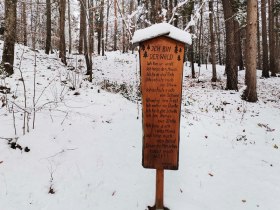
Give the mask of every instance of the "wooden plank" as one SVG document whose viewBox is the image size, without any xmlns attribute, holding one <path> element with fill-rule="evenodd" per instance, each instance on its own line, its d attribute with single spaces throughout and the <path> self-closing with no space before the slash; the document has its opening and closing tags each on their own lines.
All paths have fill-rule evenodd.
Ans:
<svg viewBox="0 0 280 210">
<path fill-rule="evenodd" d="M 183 70 L 184 44 L 167 37 L 162 36 L 160 37 L 145 41 L 140 44 L 141 85 L 143 112 L 143 158 L 142 163 L 145 168 L 178 170 L 179 136 L 182 84 Z"/>
</svg>

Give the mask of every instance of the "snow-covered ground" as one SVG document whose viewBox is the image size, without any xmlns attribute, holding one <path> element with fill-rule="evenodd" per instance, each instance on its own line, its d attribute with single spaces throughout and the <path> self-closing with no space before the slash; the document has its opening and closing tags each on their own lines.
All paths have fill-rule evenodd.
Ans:
<svg viewBox="0 0 280 210">
<path fill-rule="evenodd" d="M 18 44 L 16 60 L 16 73 L 11 77 L 0 81 L 0 85 L 12 88 L 9 94 L 0 94 L 0 210 L 74 210 L 78 209 L 117 210 L 145 209 L 154 204 L 155 178 L 155 170 L 145 169 L 141 167 L 142 143 L 141 104 L 137 100 L 139 80 L 139 67 L 137 55 L 115 52 L 107 53 L 105 57 L 96 57 L 94 67 L 94 84 L 89 83 L 81 73 L 85 71 L 83 58 L 75 55 L 68 60 L 69 67 L 65 68 L 54 55 L 47 56 L 42 52 L 36 52 L 36 67 L 35 65 L 35 52 Z M 224 68 L 218 65 L 219 82 L 211 85 L 211 65 L 207 70 L 205 64 L 201 67 L 199 80 L 189 78 L 190 70 L 187 63 L 184 70 L 184 81 L 181 126 L 179 171 L 165 171 L 165 205 L 172 210 L 190 209 L 195 210 L 278 210 L 280 197 L 280 106 L 279 78 L 262 79 L 258 71 L 258 93 L 259 101 L 255 103 L 247 103 L 240 99 L 241 92 L 223 90 L 225 86 Z M 30 132 L 23 135 L 23 108 L 30 113 L 29 120 Z M 21 69 L 26 86 L 27 103 L 24 107 L 24 91 L 19 68 Z M 35 129 L 32 129 L 33 115 L 34 77 L 35 79 Z M 243 86 L 244 71 L 239 72 L 240 90 Z M 3 42 L 0 42 L 0 57 L 2 54 Z M 196 67 L 197 74 L 200 69 Z"/>
</svg>

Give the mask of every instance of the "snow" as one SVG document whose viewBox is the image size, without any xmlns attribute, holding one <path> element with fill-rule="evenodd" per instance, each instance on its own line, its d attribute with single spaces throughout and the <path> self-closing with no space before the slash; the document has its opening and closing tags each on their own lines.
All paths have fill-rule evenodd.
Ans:
<svg viewBox="0 0 280 210">
<path fill-rule="evenodd" d="M 155 24 L 149 27 L 135 31 L 134 36 L 133 34 L 132 42 L 135 44 L 142 42 L 146 40 L 161 36 L 166 36 L 173 39 L 190 45 L 192 42 L 191 36 L 189 33 L 182 30 L 173 26 L 168 23 L 158 23 L 160 24 Z"/>
<path fill-rule="evenodd" d="M 27 88 L 27 109 L 32 111 L 32 106 L 35 52 L 18 44 L 16 50 L 15 72 L 13 76 L 0 81 L 0 86 L 5 85 L 11 89 L 11 94 L 0 94 L 0 210 L 70 210 L 74 209 L 117 210 L 144 209 L 154 204 L 155 178 L 155 170 L 145 169 L 141 166 L 142 152 L 142 130 L 141 105 L 137 98 L 139 79 L 139 63 L 137 54 L 122 54 L 118 52 L 106 53 L 105 57 L 94 57 L 94 84 L 84 80 L 85 62 L 82 56 L 69 56 L 68 64 L 76 68 L 70 71 L 61 64 L 56 55 L 45 55 L 43 51 L 36 52 L 36 100 L 37 98 L 35 129 L 22 136 L 23 111 L 14 105 L 17 135 L 14 134 L 13 115 L 11 108 L 12 102 L 21 107 L 24 107 L 23 90 L 19 69 L 20 63 Z M 258 92 L 259 102 L 249 103 L 240 100 L 240 92 L 225 90 L 224 66 L 217 66 L 219 82 L 211 83 L 211 65 L 201 65 L 199 79 L 191 79 L 189 63 L 184 66 L 184 73 L 181 120 L 179 171 L 165 171 L 165 204 L 169 209 L 216 210 L 232 209 L 237 210 L 278 210 L 280 195 L 280 128 L 280 105 L 279 78 L 264 79 L 258 70 Z M 12 149 L 6 138 L 12 138 L 19 145 L 30 148 L 29 153 L 19 149 Z M 239 71 L 239 88 L 244 87 L 244 71 Z M 4 43 L 0 40 L 0 57 Z M 7 96 L 9 109 L 4 105 Z M 54 194 L 48 192 L 53 188 Z M 197 74 L 199 67 L 195 66 Z M 76 89 L 70 90 L 73 85 Z"/>
</svg>

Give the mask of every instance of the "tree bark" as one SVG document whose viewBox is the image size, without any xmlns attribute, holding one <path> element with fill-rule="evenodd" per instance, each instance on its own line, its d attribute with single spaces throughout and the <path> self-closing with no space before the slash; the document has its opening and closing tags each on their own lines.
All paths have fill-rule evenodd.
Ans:
<svg viewBox="0 0 280 210">
<path fill-rule="evenodd" d="M 125 53 L 126 51 L 126 39 L 125 34 L 126 36 L 125 29 L 125 25 L 124 21 L 126 20 L 123 20 L 122 23 L 122 48 L 123 48 L 122 52 Z M 122 13 L 124 16 L 125 12 L 124 5 L 124 0 L 122 0 Z"/>
<path fill-rule="evenodd" d="M 220 27 L 219 11 L 219 4 L 217 1 L 216 3 L 217 7 L 216 5 L 217 10 L 216 15 L 217 13 L 216 17 L 218 17 L 214 20 L 216 20 L 215 23 L 216 33 L 218 45 L 218 53 L 219 65 L 222 65 L 221 49 L 220 31 L 221 30 Z"/>
<path fill-rule="evenodd" d="M 280 11 L 279 9 L 276 13 L 276 26 L 278 30 L 278 35 L 276 37 L 276 58 L 275 62 L 276 68 L 276 72 L 279 73 L 280 71 L 280 32 L 279 34 L 280 30 Z M 280 6 L 280 1 L 279 3 L 279 8 Z"/>
<path fill-rule="evenodd" d="M 113 48 L 115 52 L 117 49 L 117 0 L 114 0 L 114 17 L 115 15 L 114 24 L 114 46 Z"/>
<path fill-rule="evenodd" d="M 93 61 L 92 63 L 93 49 L 93 26 L 93 0 L 89 0 L 88 4 L 90 9 L 89 10 L 89 36 L 88 41 L 89 45 L 88 50 L 88 57 L 89 61 L 88 62 L 87 73 L 89 76 L 89 80 L 91 83 L 93 78 L 92 73 L 93 73 L 92 70 Z"/>
<path fill-rule="evenodd" d="M 229 0 L 222 0 L 223 6 L 225 23 L 226 33 L 226 64 L 225 71 L 227 75 L 227 82 L 226 89 L 229 90 L 238 90 L 238 86 L 237 61 L 236 56 L 237 52 L 235 42 L 234 20 L 233 18 L 234 14 L 231 1 Z"/>
<path fill-rule="evenodd" d="M 236 49 L 237 55 L 236 53 L 237 58 L 237 62 L 239 67 L 239 70 L 244 70 L 243 56 L 242 53 L 242 42 L 241 33 L 242 35 L 241 30 L 243 29 L 241 29 L 239 24 L 237 20 L 234 20 L 234 24 L 235 30 L 234 28 L 235 34 L 235 43 Z"/>
<path fill-rule="evenodd" d="M 217 80 L 216 67 L 216 55 L 215 57 L 216 52 L 215 43 L 215 39 L 213 27 L 213 0 L 209 0 L 209 13 L 210 11 L 209 17 L 210 33 L 211 39 L 210 37 L 211 47 L 210 49 L 211 53 L 212 69 L 212 77 L 211 81 L 214 82 L 218 81 Z"/>
<path fill-rule="evenodd" d="M 46 42 L 45 53 L 48 54 L 49 54 L 49 53 L 51 49 L 51 2 L 50 0 L 46 0 L 46 14 L 47 18 L 46 25 Z"/>
<path fill-rule="evenodd" d="M 203 8 L 201 8 L 200 15 L 200 22 L 199 31 L 198 46 L 198 66 L 200 67 L 202 62 L 204 62 L 201 60 L 201 56 L 202 50 L 201 51 L 202 46 L 201 43 L 202 37 L 203 21 Z M 201 3 L 202 5 L 202 0 Z"/>
<path fill-rule="evenodd" d="M 257 0 L 257 6 L 258 4 L 257 9 L 258 7 L 257 14 L 257 69 L 262 69 L 261 64 L 262 58 L 261 60 L 262 55 L 261 50 L 260 33 L 260 21 L 259 8 L 259 4 Z"/>
<path fill-rule="evenodd" d="M 71 25 L 71 11 L 70 0 L 68 0 L 67 5 L 68 3 L 68 27 L 69 43 L 69 54 L 71 54 L 72 50 L 72 40 Z"/>
<path fill-rule="evenodd" d="M 174 20 L 173 23 L 174 21 L 174 26 L 177 27 L 178 27 L 178 16 L 176 13 L 174 16 Z M 178 0 L 174 0 L 174 6 L 176 7 L 178 3 Z M 189 4 L 192 6 L 189 6 L 193 8 L 193 0 L 190 0 Z"/>
<path fill-rule="evenodd" d="M 107 0 L 107 4 L 106 19 L 106 31 L 105 46 L 105 50 L 108 50 L 108 35 L 109 21 L 110 6 L 110 0 Z"/>
<path fill-rule="evenodd" d="M 4 42 L 2 60 L 2 64 L 4 65 L 4 69 L 5 71 L 8 75 L 12 75 L 14 72 L 13 66 L 14 64 L 14 52 L 16 37 L 16 30 L 17 22 L 16 24 L 17 6 L 17 0 L 5 0 L 5 25 L 4 38 Z"/>
<path fill-rule="evenodd" d="M 172 16 L 173 4 L 173 0 L 168 0 L 169 2 L 167 10 L 167 20 L 170 20 Z"/>
<path fill-rule="evenodd" d="M 60 16 L 59 20 L 60 32 L 59 31 L 60 36 L 60 40 L 59 47 L 60 51 L 59 52 L 59 57 L 61 58 L 62 64 L 63 62 L 66 66 L 67 65 L 66 56 L 66 52 L 65 35 L 65 18 L 66 4 L 66 0 L 60 0 L 59 5 L 59 12 Z"/>
<path fill-rule="evenodd" d="M 86 30 L 86 17 L 85 4 L 85 0 L 80 0 L 80 21 L 79 38 L 79 42 L 78 53 L 81 54 L 83 53 L 84 42 L 83 38 L 84 40 L 84 34 Z"/>
<path fill-rule="evenodd" d="M 23 22 L 22 20 L 23 24 L 23 45 L 26 46 L 27 46 L 27 21 L 26 17 L 27 19 L 26 14 L 26 3 L 24 0 L 22 3 L 22 11 L 23 9 L 22 13 L 23 12 L 22 16 Z"/>
<path fill-rule="evenodd" d="M 105 50 L 104 39 L 104 0 L 101 0 L 101 9 L 100 7 L 101 11 L 100 13 L 101 17 L 101 24 L 100 22 L 101 26 L 101 42 L 102 52 L 102 56 L 106 55 L 105 54 Z"/>
<path fill-rule="evenodd" d="M 268 50 L 267 35 L 267 31 L 266 14 L 266 0 L 261 0 L 261 9 L 262 27 L 262 39 L 263 57 L 263 63 L 262 76 L 266 78 L 270 77 L 269 76 L 268 59 Z"/>
<path fill-rule="evenodd" d="M 274 77 L 276 76 L 275 65 L 275 40 L 274 23 L 274 17 L 273 12 L 274 0 L 268 0 L 269 4 L 269 40 L 270 62 L 270 66 L 271 76 Z"/>
<path fill-rule="evenodd" d="M 248 0 L 247 3 L 247 16 L 246 37 L 246 79 L 246 84 L 247 86 L 245 92 L 244 90 L 243 99 L 250 102 L 255 102 L 257 101 L 256 80 L 256 69 L 257 61 L 256 63 L 257 53 L 257 1 L 255 0 Z"/>
</svg>

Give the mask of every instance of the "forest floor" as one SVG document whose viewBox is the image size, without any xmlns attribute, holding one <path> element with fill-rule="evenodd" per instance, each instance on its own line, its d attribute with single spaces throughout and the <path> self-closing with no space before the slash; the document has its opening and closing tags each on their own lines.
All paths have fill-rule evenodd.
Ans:
<svg viewBox="0 0 280 210">
<path fill-rule="evenodd" d="M 143 168 L 141 164 L 142 154 L 142 124 L 141 103 L 139 99 L 139 63 L 137 55 L 112 52 L 94 58 L 94 83 L 89 83 L 85 78 L 85 63 L 83 57 L 71 54 L 68 59 L 68 67 L 63 66 L 55 54 L 46 56 L 43 51 L 34 51 L 17 44 L 16 51 L 15 75 L 0 80 L 0 210 L 85 210 L 89 209 L 102 210 L 119 210 L 144 209 L 154 204 L 155 178 L 155 170 Z M 249 103 L 241 100 L 240 96 L 244 87 L 244 71 L 238 71 L 240 92 L 225 90 L 224 66 L 217 66 L 219 82 L 211 83 L 211 66 L 202 65 L 200 69 L 196 65 L 196 73 L 201 73 L 198 78 L 192 80 L 189 65 L 185 64 L 184 71 L 180 139 L 179 171 L 165 171 L 165 205 L 172 210 L 278 210 L 280 197 L 280 102 L 279 77 L 264 79 L 258 70 L 258 103 Z M 4 42 L 0 41 L 0 58 Z M 29 113 L 24 125 L 24 113 Z"/>
</svg>

